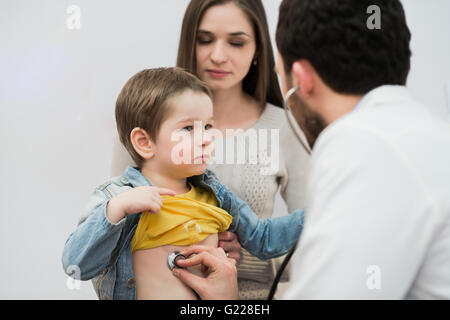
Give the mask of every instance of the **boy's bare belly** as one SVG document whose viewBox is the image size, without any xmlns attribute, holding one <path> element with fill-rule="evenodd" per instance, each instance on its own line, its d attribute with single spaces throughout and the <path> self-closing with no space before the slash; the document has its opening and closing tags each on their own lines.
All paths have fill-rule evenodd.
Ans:
<svg viewBox="0 0 450 320">
<path fill-rule="evenodd" d="M 193 300 L 197 299 L 193 291 L 173 275 L 167 264 L 167 258 L 169 254 L 175 251 L 182 251 L 189 246 L 181 246 L 167 245 L 165 246 L 142 250 L 138 250 L 133 253 L 133 267 L 136 283 L 136 299 L 140 300 L 157 299 L 161 299 L 176 300 L 180 299 L 187 300 Z M 218 234 L 212 234 L 198 244 L 218 247 Z"/>
</svg>

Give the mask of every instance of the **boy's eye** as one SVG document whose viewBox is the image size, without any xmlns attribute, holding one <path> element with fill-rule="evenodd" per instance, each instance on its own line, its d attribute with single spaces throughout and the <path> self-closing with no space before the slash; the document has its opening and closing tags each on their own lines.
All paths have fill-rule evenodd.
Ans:
<svg viewBox="0 0 450 320">
<path fill-rule="evenodd" d="M 213 127 L 212 124 L 209 124 L 205 125 L 205 130 L 211 129 Z"/>
<path fill-rule="evenodd" d="M 186 127 L 182 128 L 182 130 L 188 131 L 192 131 L 193 130 L 193 126 L 184 126 Z"/>
</svg>

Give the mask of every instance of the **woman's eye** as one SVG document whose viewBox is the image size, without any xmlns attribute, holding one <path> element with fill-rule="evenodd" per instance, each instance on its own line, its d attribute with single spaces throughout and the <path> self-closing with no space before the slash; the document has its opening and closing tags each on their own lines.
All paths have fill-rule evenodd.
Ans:
<svg viewBox="0 0 450 320">
<path fill-rule="evenodd" d="M 213 127 L 212 124 L 208 124 L 206 125 L 205 126 L 205 130 L 208 130 L 212 128 Z"/>
<path fill-rule="evenodd" d="M 198 43 L 203 45 L 210 44 L 212 41 L 208 39 L 197 39 Z"/>
<path fill-rule="evenodd" d="M 243 47 L 245 43 L 241 42 L 230 42 L 231 45 L 237 47 Z"/>
<path fill-rule="evenodd" d="M 184 126 L 186 127 L 182 128 L 182 130 L 188 131 L 192 131 L 193 130 L 193 126 Z"/>
</svg>

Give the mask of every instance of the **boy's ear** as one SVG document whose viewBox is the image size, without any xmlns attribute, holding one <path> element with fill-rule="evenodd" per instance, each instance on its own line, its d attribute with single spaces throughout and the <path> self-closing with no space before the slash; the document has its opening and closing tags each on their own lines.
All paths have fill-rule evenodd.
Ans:
<svg viewBox="0 0 450 320">
<path fill-rule="evenodd" d="M 153 157 L 154 155 L 154 146 L 152 141 L 150 137 L 147 132 L 143 129 L 138 127 L 135 127 L 130 134 L 130 138 L 134 149 L 143 159 L 147 160 Z"/>
</svg>

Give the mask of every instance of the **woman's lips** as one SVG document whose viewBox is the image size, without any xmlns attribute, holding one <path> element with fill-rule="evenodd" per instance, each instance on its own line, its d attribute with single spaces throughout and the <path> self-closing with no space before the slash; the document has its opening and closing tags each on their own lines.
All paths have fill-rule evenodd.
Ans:
<svg viewBox="0 0 450 320">
<path fill-rule="evenodd" d="M 207 70 L 207 72 L 211 77 L 216 78 L 223 78 L 229 75 L 231 73 L 221 70 L 214 70 L 211 69 Z"/>
</svg>

